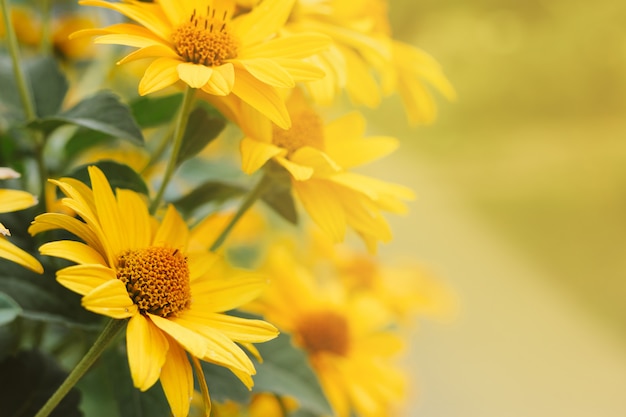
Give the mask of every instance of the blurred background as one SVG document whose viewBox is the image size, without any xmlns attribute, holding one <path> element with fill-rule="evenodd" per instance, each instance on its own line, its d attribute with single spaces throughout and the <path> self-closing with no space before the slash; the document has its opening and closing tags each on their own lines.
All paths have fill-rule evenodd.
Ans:
<svg viewBox="0 0 626 417">
<path fill-rule="evenodd" d="M 419 195 L 408 218 L 392 219 L 395 241 L 381 250 L 387 256 L 407 250 L 453 287 L 459 299 L 459 315 L 448 322 L 423 322 L 415 334 L 408 360 L 418 374 L 408 413 L 409 417 L 626 416 L 626 2 L 611 0 L 469 0 L 392 0 L 390 11 L 396 38 L 419 46 L 439 60 L 458 93 L 458 101 L 452 104 L 439 100 L 439 116 L 434 125 L 407 129 L 399 100 L 388 99 L 382 111 L 367 112 L 368 120 L 403 140 L 401 149 L 383 162 L 387 178 L 413 187 Z"/>
</svg>

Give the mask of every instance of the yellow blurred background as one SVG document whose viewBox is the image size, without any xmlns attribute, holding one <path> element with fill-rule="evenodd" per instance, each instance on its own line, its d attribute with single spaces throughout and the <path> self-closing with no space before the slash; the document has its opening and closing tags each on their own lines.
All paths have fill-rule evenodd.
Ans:
<svg viewBox="0 0 626 417">
<path fill-rule="evenodd" d="M 407 128 L 399 100 L 388 100 L 381 110 L 365 112 L 375 128 L 402 138 L 401 149 L 372 170 L 384 170 L 384 178 L 412 186 L 419 195 L 408 218 L 392 219 L 396 240 L 382 249 L 384 257 L 410 251 L 410 256 L 426 264 L 456 290 L 460 304 L 458 317 L 449 323 L 424 322 L 416 333 L 408 360 L 418 373 L 407 416 L 450 417 L 582 416 L 622 417 L 626 415 L 626 111 L 626 1 L 606 0 L 471 0 L 390 0 L 390 11 L 396 38 L 415 44 L 435 56 L 458 91 L 459 100 L 452 104 L 439 100 L 440 115 L 433 126 Z"/>
</svg>

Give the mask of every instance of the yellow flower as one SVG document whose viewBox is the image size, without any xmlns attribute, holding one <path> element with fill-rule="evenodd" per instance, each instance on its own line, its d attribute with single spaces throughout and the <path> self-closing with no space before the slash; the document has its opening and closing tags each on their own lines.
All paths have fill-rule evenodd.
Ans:
<svg viewBox="0 0 626 417">
<path fill-rule="evenodd" d="M 173 206 L 169 206 L 160 223 L 149 215 L 146 204 L 140 195 L 129 190 L 117 189 L 114 195 L 104 174 L 95 167 L 88 167 L 92 188 L 70 177 L 54 182 L 66 196 L 61 202 L 76 213 L 81 219 L 58 213 L 45 213 L 36 217 L 29 231 L 34 234 L 53 229 L 66 229 L 84 242 L 66 240 L 49 242 L 39 247 L 42 254 L 66 259 L 77 263 L 57 271 L 57 281 L 69 289 L 82 295 L 82 305 L 88 310 L 117 319 L 129 319 L 126 334 L 129 365 L 134 385 L 141 390 L 147 390 L 159 379 L 174 415 L 180 417 L 187 416 L 193 391 L 193 376 L 186 352 L 193 356 L 228 368 L 250 388 L 253 383 L 254 366 L 245 353 L 235 342 L 245 345 L 268 340 L 276 336 L 277 330 L 265 321 L 236 318 L 222 313 L 256 298 L 266 284 L 264 279 L 250 273 L 231 271 L 218 256 L 205 252 L 194 252 L 187 249 L 192 238 L 185 223 Z"/>
<path fill-rule="evenodd" d="M 297 89 L 288 102 L 293 125 L 291 129 L 285 130 L 264 124 L 263 120 L 252 118 L 241 121 L 247 136 L 241 141 L 242 167 L 245 173 L 251 174 L 263 166 L 268 160 L 272 159 L 290 173 L 292 186 L 297 196 L 313 220 L 336 242 L 343 241 L 348 226 L 358 232 L 366 243 L 370 251 L 375 251 L 377 241 L 387 242 L 391 240 L 391 231 L 381 212 L 403 213 L 407 210 L 403 200 L 410 200 L 414 198 L 413 192 L 408 188 L 351 172 L 349 170 L 382 157 L 396 149 L 398 142 L 395 138 L 381 136 L 365 138 L 365 119 L 357 112 L 350 113 L 326 125 L 320 116 L 304 99 Z"/>
<path fill-rule="evenodd" d="M 282 27 L 288 16 L 295 0 L 267 0 L 248 13 L 233 17 L 234 2 L 226 0 L 204 0 L 192 1 L 162 0 L 152 3 L 129 0 L 122 3 L 111 3 L 99 0 L 83 0 L 79 4 L 103 7 L 115 10 L 135 21 L 140 25 L 126 23 L 116 24 L 103 29 L 77 32 L 89 35 L 103 35 L 95 39 L 97 43 L 118 44 L 140 48 L 122 59 L 120 63 L 143 58 L 155 58 L 147 68 L 139 84 L 139 94 L 145 95 L 162 89 L 181 81 L 212 96 L 227 97 L 231 94 L 259 111 L 280 126 L 289 127 L 289 118 L 283 102 L 278 93 L 278 89 L 295 87 L 295 82 L 320 78 L 325 74 L 316 66 L 305 62 L 303 59 L 326 48 L 330 41 L 326 36 L 315 34 L 301 34 L 278 39 L 273 36 Z"/>
<path fill-rule="evenodd" d="M 5 236 L 10 236 L 10 231 L 0 222 L 0 257 L 19 264 L 37 273 L 43 273 L 43 266 L 31 255 L 10 242 Z M 0 213 L 5 213 L 17 211 L 31 207 L 37 203 L 37 199 L 29 193 L 24 191 L 18 190 L 0 189 Z M 18 178 L 20 174 L 9 168 L 0 167 L 0 179 Z"/>
<path fill-rule="evenodd" d="M 292 254 L 285 246 L 277 246 L 270 249 L 265 268 L 272 280 L 270 286 L 260 299 L 249 305 L 250 310 L 261 313 L 281 330 L 291 334 L 295 343 L 307 352 L 310 362 L 337 417 L 348 417 L 353 413 L 361 417 L 387 417 L 392 407 L 398 406 L 404 395 L 406 382 L 404 374 L 392 365 L 394 357 L 403 347 L 403 342 L 398 335 L 389 330 L 390 318 L 378 305 L 360 297 L 347 297 L 336 281 L 316 281 L 309 271 L 295 261 Z"/>
<path fill-rule="evenodd" d="M 21 6 L 11 6 L 10 16 L 14 27 L 16 37 L 21 44 L 33 47 L 38 46 L 41 40 L 42 34 L 41 23 L 38 17 L 34 14 L 32 9 Z M 6 30 L 1 12 L 0 13 L 0 38 L 4 38 L 6 35 Z"/>
</svg>

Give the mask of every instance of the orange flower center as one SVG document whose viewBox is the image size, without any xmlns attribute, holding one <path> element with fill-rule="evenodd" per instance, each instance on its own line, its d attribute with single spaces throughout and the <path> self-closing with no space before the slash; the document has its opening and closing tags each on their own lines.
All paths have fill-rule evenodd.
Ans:
<svg viewBox="0 0 626 417">
<path fill-rule="evenodd" d="M 206 16 L 198 15 L 195 9 L 189 21 L 177 27 L 172 34 L 172 41 L 176 52 L 185 61 L 210 67 L 222 65 L 225 60 L 235 58 L 238 52 L 239 42 L 237 38 L 231 35 L 227 23 L 227 12 L 223 13 L 221 18 L 216 16 L 216 10 L 209 7 Z"/>
<path fill-rule="evenodd" d="M 332 311 L 320 311 L 307 314 L 301 318 L 296 327 L 296 332 L 303 348 L 312 354 L 323 352 L 331 353 L 342 356 L 346 355 L 350 347 L 349 330 L 348 322 L 344 316 Z"/>
<path fill-rule="evenodd" d="M 125 284 L 129 295 L 142 313 L 149 313 L 163 317 L 169 317 L 183 311 L 189 307 L 191 300 L 189 277 L 189 270 L 186 257 L 177 250 L 161 247 L 149 247 L 149 248 L 124 252 L 118 259 L 117 277 Z"/>
<path fill-rule="evenodd" d="M 324 124 L 322 119 L 314 110 L 306 108 L 291 115 L 292 127 L 286 131 L 274 125 L 273 132 L 273 141 L 274 145 L 287 149 L 289 154 L 294 152 L 304 146 L 310 146 L 324 151 Z"/>
</svg>

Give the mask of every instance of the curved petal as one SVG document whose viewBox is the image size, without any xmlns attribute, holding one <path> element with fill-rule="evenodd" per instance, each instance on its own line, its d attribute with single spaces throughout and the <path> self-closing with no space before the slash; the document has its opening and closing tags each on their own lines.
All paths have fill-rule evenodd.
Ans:
<svg viewBox="0 0 626 417">
<path fill-rule="evenodd" d="M 162 45 L 151 45 L 149 46 L 143 47 L 129 54 L 117 62 L 118 65 L 129 62 L 141 59 L 156 57 L 168 57 L 174 59 L 178 58 L 178 55 L 170 48 L 166 46 Z"/>
<path fill-rule="evenodd" d="M 283 157 L 277 157 L 275 160 L 289 172 L 296 181 L 304 181 L 310 179 L 314 173 L 314 169 L 310 167 L 294 163 Z"/>
<path fill-rule="evenodd" d="M 249 13 L 239 16 L 232 21 L 232 25 L 236 36 L 244 42 L 244 46 L 262 42 L 279 31 L 287 20 L 293 8 L 295 0 L 264 0 Z"/>
<path fill-rule="evenodd" d="M 165 362 L 161 370 L 160 381 L 174 417 L 186 417 L 188 414 L 193 393 L 193 375 L 190 363 L 184 350 L 175 340 L 168 338 L 169 346 Z"/>
<path fill-rule="evenodd" d="M 284 149 L 271 144 L 260 142 L 250 138 L 244 138 L 240 143 L 240 148 L 242 159 L 242 170 L 248 174 L 252 174 L 262 167 L 267 161 L 279 155 L 284 155 L 288 152 Z"/>
<path fill-rule="evenodd" d="M 0 213 L 5 213 L 17 211 L 31 207 L 37 204 L 37 198 L 28 192 L 19 190 L 0 189 Z"/>
<path fill-rule="evenodd" d="M 140 95 L 143 96 L 162 89 L 174 84 L 180 79 L 178 74 L 177 67 L 182 62 L 178 59 L 168 58 L 158 58 L 151 63 L 146 70 L 139 84 L 138 90 Z"/>
<path fill-rule="evenodd" d="M 191 291 L 193 295 L 193 303 L 200 305 L 207 311 L 214 312 L 224 312 L 241 306 L 251 301 L 260 295 L 268 283 L 265 276 L 248 273 L 244 273 L 239 276 L 232 276 L 227 279 L 219 274 L 211 274 L 210 278 L 204 279 L 200 278 L 191 283 L 192 284 Z"/>
<path fill-rule="evenodd" d="M 342 168 L 325 153 L 316 148 L 309 146 L 303 146 L 297 150 L 291 155 L 290 160 L 295 163 L 300 165 L 312 167 L 316 177 L 331 175 L 341 171 Z"/>
<path fill-rule="evenodd" d="M 99 264 L 104 266 L 108 265 L 100 253 L 99 253 L 94 249 L 83 243 L 74 241 L 52 241 L 44 244 L 40 246 L 39 250 L 42 255 L 57 257 L 61 258 L 80 264 Z"/>
<path fill-rule="evenodd" d="M 110 280 L 116 280 L 117 276 L 113 270 L 104 266 L 96 264 L 86 264 L 84 265 L 76 265 L 64 268 L 57 272 L 57 281 L 65 287 L 81 295 L 85 295 L 106 282 Z"/>
<path fill-rule="evenodd" d="M 323 34 L 310 32 L 312 33 L 300 33 L 273 39 L 267 42 L 261 42 L 243 49 L 239 54 L 239 58 L 244 60 L 246 59 L 267 57 L 299 60 L 310 56 L 325 50 L 332 44 L 332 39 L 328 36 Z"/>
<path fill-rule="evenodd" d="M 256 79 L 264 83 L 275 87 L 292 88 L 295 86 L 295 82 L 289 73 L 273 60 L 268 58 L 257 58 L 245 60 L 239 59 L 236 62 L 237 65 L 242 67 Z"/>
<path fill-rule="evenodd" d="M 21 249 L 0 235 L 0 257 L 9 260 L 38 273 L 43 273 L 43 268 L 39 261 L 27 252 Z"/>
<path fill-rule="evenodd" d="M 208 343 L 207 339 L 195 332 L 177 323 L 172 320 L 151 314 L 147 315 L 159 329 L 166 333 L 187 350 L 191 354 L 199 358 L 201 358 L 205 356 L 208 350 Z"/>
<path fill-rule="evenodd" d="M 88 170 L 90 178 L 98 217 L 101 226 L 105 236 L 105 240 L 103 243 L 106 247 L 107 255 L 109 259 L 109 265 L 113 265 L 115 260 L 114 257 L 119 255 L 123 250 L 127 249 L 126 239 L 123 235 L 125 232 L 121 219 L 122 215 L 118 207 L 116 198 L 104 173 L 98 168 L 94 166 L 89 166 Z"/>
<path fill-rule="evenodd" d="M 180 318 L 186 321 L 190 321 L 217 330 L 236 342 L 247 342 L 256 343 L 268 341 L 276 337 L 279 333 L 277 329 L 271 324 L 262 320 L 250 319 L 232 316 L 226 314 L 206 312 L 202 309 L 196 309 L 192 308 L 184 312 Z"/>
<path fill-rule="evenodd" d="M 230 63 L 226 63 L 213 69 L 213 73 L 207 84 L 202 87 L 202 90 L 209 94 L 221 96 L 225 96 L 231 93 L 235 80 L 235 75 L 234 66 Z"/>
<path fill-rule="evenodd" d="M 322 181 L 310 180 L 308 181 L 294 182 L 293 187 L 300 200 L 311 218 L 331 237 L 334 242 L 342 242 L 345 236 L 347 223 L 345 210 L 339 201 L 334 190 Z"/>
<path fill-rule="evenodd" d="M 236 69 L 235 82 L 233 86 L 232 93 L 241 99 L 241 100 L 257 110 L 280 127 L 288 130 L 291 126 L 291 121 L 287 110 L 284 101 L 273 86 L 262 83 L 246 71 Z"/>
<path fill-rule="evenodd" d="M 169 344 L 165 335 L 145 317 L 141 314 L 136 314 L 128 321 L 126 336 L 126 342 L 129 365 L 134 386 L 142 391 L 149 389 L 159 378 L 163 366 L 166 360 Z"/>
<path fill-rule="evenodd" d="M 145 202 L 139 194 L 129 190 L 123 189 L 117 189 L 117 200 L 120 213 L 123 213 L 120 219 L 126 239 L 126 248 L 132 250 L 149 246 L 151 242 L 152 233 L 151 232 L 151 219 Z"/>
<path fill-rule="evenodd" d="M 83 222 L 77 219 L 61 213 L 43 213 L 43 214 L 36 216 L 28 231 L 32 235 L 55 229 L 63 229 L 73 234 L 84 241 L 88 245 L 93 248 L 104 250 L 100 243 L 99 238 L 89 226 Z"/>
<path fill-rule="evenodd" d="M 118 279 L 108 281 L 91 291 L 83 297 L 81 302 L 84 308 L 93 312 L 111 317 L 117 319 L 129 318 L 138 313 L 138 309 L 129 296 L 125 285 Z"/>
<path fill-rule="evenodd" d="M 180 79 L 191 87 L 196 89 L 201 88 L 207 84 L 213 73 L 213 68 L 203 65 L 188 62 L 178 63 L 176 68 Z"/>
<path fill-rule="evenodd" d="M 165 215 L 157 231 L 153 241 L 154 246 L 168 247 L 186 250 L 189 237 L 189 232 L 186 224 L 173 205 L 169 205 Z"/>
</svg>

